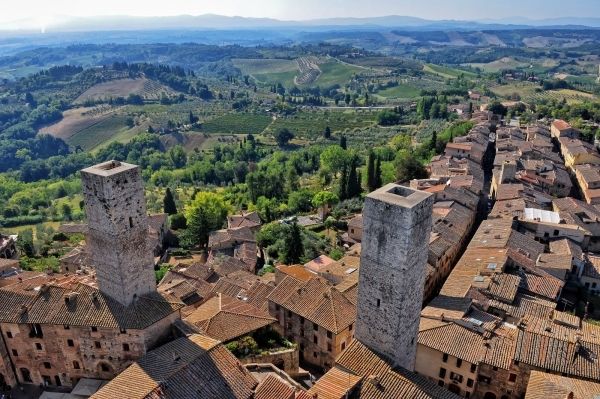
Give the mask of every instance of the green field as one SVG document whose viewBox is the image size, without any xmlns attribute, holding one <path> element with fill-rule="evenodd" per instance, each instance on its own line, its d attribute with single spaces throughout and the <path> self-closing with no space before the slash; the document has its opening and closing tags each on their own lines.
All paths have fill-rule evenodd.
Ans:
<svg viewBox="0 0 600 399">
<path fill-rule="evenodd" d="M 408 99 L 415 98 L 419 96 L 421 91 L 420 89 L 413 86 L 403 84 L 399 84 L 398 86 L 388 88 L 377 92 L 376 95 L 386 98 L 404 98 Z"/>
<path fill-rule="evenodd" d="M 367 111 L 359 112 L 352 110 L 346 111 L 329 111 L 299 112 L 291 116 L 278 118 L 271 126 L 268 131 L 272 132 L 280 128 L 288 128 L 298 136 L 305 138 L 313 138 L 321 136 L 326 127 L 329 126 L 333 133 L 339 132 L 343 132 L 348 129 L 353 129 L 357 128 L 361 129 L 375 125 L 376 113 Z"/>
<path fill-rule="evenodd" d="M 452 68 L 444 66 L 437 65 L 431 64 L 426 64 L 423 69 L 424 71 L 432 74 L 437 75 L 446 79 L 455 79 L 462 75 L 467 78 L 474 78 L 478 75 L 473 72 L 460 69 Z"/>
<path fill-rule="evenodd" d="M 202 132 L 213 134 L 259 134 L 270 124 L 272 120 L 270 116 L 262 114 L 230 113 L 207 121 L 202 124 Z"/>
<path fill-rule="evenodd" d="M 565 89 L 544 91 L 539 85 L 533 83 L 523 82 L 517 82 L 510 84 L 492 87 L 490 90 L 500 97 L 509 98 L 514 94 L 518 94 L 521 98 L 521 100 L 527 102 L 552 99 L 559 100 L 565 99 L 568 103 L 579 102 L 586 100 L 592 100 L 598 97 L 585 92 L 574 90 Z"/>
<path fill-rule="evenodd" d="M 295 86 L 294 78 L 300 73 L 296 60 L 272 59 L 233 59 L 234 66 L 241 70 L 243 74 L 251 75 L 259 84 L 270 85 L 280 83 L 284 86 L 289 88 Z M 338 62 L 334 60 L 329 59 L 318 65 L 322 72 L 318 79 L 307 86 L 312 86 L 329 87 L 337 84 L 342 86 L 348 82 L 354 74 L 365 72 L 363 68 Z"/>
<path fill-rule="evenodd" d="M 98 123 L 78 132 L 67 140 L 68 144 L 75 146 L 80 146 L 85 150 L 91 150 L 104 143 L 112 139 L 115 135 L 122 134 L 129 130 L 126 123 L 127 115 L 111 115 L 110 117 Z"/>
</svg>

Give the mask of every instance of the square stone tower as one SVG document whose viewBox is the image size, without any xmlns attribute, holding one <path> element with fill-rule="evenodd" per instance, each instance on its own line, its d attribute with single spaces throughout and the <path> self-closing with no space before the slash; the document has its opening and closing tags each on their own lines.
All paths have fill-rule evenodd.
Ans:
<svg viewBox="0 0 600 399">
<path fill-rule="evenodd" d="M 98 284 L 101 291 L 124 305 L 128 305 L 137 297 L 156 290 L 152 252 L 147 246 L 148 224 L 143 185 L 139 166 L 114 161 L 110 161 L 81 170 L 82 187 L 88 223 L 87 243 L 96 272 Z"/>
<path fill-rule="evenodd" d="M 367 195 L 363 212 L 363 232 L 355 338 L 371 349 L 393 361 L 397 365 L 414 372 L 417 338 L 426 272 L 426 267 L 434 197 L 428 193 L 393 184 L 389 184 Z"/>
</svg>

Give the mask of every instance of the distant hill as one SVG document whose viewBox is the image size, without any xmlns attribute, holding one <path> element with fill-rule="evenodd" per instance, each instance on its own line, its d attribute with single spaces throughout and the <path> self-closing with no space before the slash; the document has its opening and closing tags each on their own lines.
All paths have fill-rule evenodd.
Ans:
<svg viewBox="0 0 600 399">
<path fill-rule="evenodd" d="M 514 18 L 499 20 L 467 21 L 453 20 L 429 20 L 415 17 L 395 15 L 365 18 L 340 18 L 318 19 L 302 21 L 286 21 L 269 18 L 257 18 L 233 17 L 210 14 L 195 16 L 188 15 L 157 17 L 110 16 L 98 17 L 75 17 L 59 16 L 54 18 L 54 22 L 44 29 L 49 32 L 142 30 L 179 29 L 261 29 L 278 28 L 319 30 L 334 27 L 350 27 L 367 29 L 379 27 L 396 28 L 407 28 L 423 30 L 455 30 L 512 29 L 532 27 L 540 27 L 555 28 L 563 26 L 600 27 L 600 18 L 572 17 L 565 17 L 541 20 L 534 20 L 523 18 Z M 0 29 L 5 31 L 19 29 L 39 30 L 38 22 L 31 20 L 19 20 L 12 23 L 3 24 Z"/>
</svg>

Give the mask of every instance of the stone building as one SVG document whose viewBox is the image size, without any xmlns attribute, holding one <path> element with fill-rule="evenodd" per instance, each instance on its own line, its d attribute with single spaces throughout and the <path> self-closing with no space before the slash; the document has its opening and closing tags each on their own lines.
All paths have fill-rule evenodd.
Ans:
<svg viewBox="0 0 600 399">
<path fill-rule="evenodd" d="M 0 258 L 8 259 L 12 259 L 18 256 L 16 245 L 16 241 L 15 236 L 7 236 L 0 234 Z"/>
<path fill-rule="evenodd" d="M 287 275 L 282 281 L 271 293 L 268 297 L 269 303 L 269 313 L 278 320 L 274 327 L 279 333 L 299 345 L 301 359 L 308 363 L 324 369 L 330 369 L 338 355 L 344 351 L 350 343 L 354 332 L 354 326 L 356 319 L 356 306 L 346 295 L 319 278 L 313 278 L 304 282 Z"/>
<path fill-rule="evenodd" d="M 96 268 L 96 273 L 100 290 L 125 306 L 131 304 L 136 298 L 156 291 L 156 286 L 153 268 L 154 263 L 152 249 L 148 248 L 148 219 L 140 170 L 137 166 L 116 161 L 111 161 L 81 170 L 82 186 L 86 213 L 88 220 L 88 245 L 92 261 Z"/>
<path fill-rule="evenodd" d="M 18 281 L 0 288 L 0 333 L 3 338 L 0 345 L 0 383 L 64 386 L 74 386 L 80 378 L 111 379 L 148 351 L 160 344 L 170 336 L 172 323 L 180 318 L 180 310 L 184 305 L 172 296 L 159 294 L 156 289 L 153 267 L 152 249 L 147 246 L 148 225 L 143 188 L 140 172 L 137 166 L 112 161 L 82 170 L 83 189 L 89 223 L 87 239 L 91 262 L 96 271 L 96 280 L 74 275 L 44 275 Z"/>
<path fill-rule="evenodd" d="M 414 370 L 419 322 L 426 272 L 428 245 L 431 227 L 432 208 L 434 199 L 431 194 L 392 184 L 389 184 L 367 196 L 363 213 L 364 222 L 358 294 L 357 317 L 355 337 L 362 343 L 374 351 L 391 359 L 396 366 L 400 366 L 410 371 Z"/>
</svg>

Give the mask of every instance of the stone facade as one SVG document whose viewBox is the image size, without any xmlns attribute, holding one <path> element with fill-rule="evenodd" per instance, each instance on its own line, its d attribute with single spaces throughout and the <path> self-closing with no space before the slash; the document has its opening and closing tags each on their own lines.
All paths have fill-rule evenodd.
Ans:
<svg viewBox="0 0 600 399">
<path fill-rule="evenodd" d="M 366 196 L 363 214 L 363 233 L 356 330 L 355 335 L 358 340 L 373 350 L 389 358 L 398 366 L 414 371 L 420 312 L 423 298 L 432 210 L 434 199 L 431 194 L 392 184 L 390 184 Z"/>
<path fill-rule="evenodd" d="M 254 356 L 250 356 L 239 359 L 241 363 L 245 365 L 250 364 L 271 364 L 275 366 L 280 370 L 284 371 L 288 376 L 295 377 L 301 375 L 299 365 L 299 353 L 298 348 L 293 348 L 291 349 L 287 349 L 276 352 L 267 352 L 263 354 Z"/>
<path fill-rule="evenodd" d="M 352 340 L 353 334 L 353 325 L 351 325 L 337 334 L 324 328 L 324 327 L 305 319 L 301 316 L 270 301 L 269 306 L 269 313 L 277 318 L 278 322 L 274 326 L 276 331 L 296 343 L 298 347 L 300 359 L 305 362 L 326 370 L 332 367 L 336 359 L 349 344 Z"/>
<path fill-rule="evenodd" d="M 19 382 L 55 386 L 73 386 L 82 378 L 112 379 L 132 363 L 158 344 L 169 333 L 171 324 L 180 316 L 174 312 L 170 317 L 164 319 L 144 330 L 124 330 L 81 326 L 59 325 L 36 325 L 4 323 L 0 324 L 0 330 L 3 336 L 7 352 L 17 374 L 16 378 Z M 9 379 L 9 385 L 13 385 L 15 381 Z"/>
<path fill-rule="evenodd" d="M 417 344 L 417 336 L 425 279 L 427 259 L 427 248 L 431 226 L 431 216 L 434 199 L 431 194 L 392 184 L 389 184 L 367 196 L 363 213 L 363 233 L 360 277 L 359 275 L 356 338 L 371 349 L 391 359 L 396 365 L 414 371 Z"/>
<path fill-rule="evenodd" d="M 143 184 L 139 167 L 115 161 L 111 161 L 82 170 L 81 175 L 85 206 L 89 226 L 87 240 L 92 262 L 95 266 L 99 289 L 124 305 L 129 305 L 135 298 L 155 290 L 155 278 L 153 268 L 152 249 L 148 248 L 148 220 L 145 202 Z"/>
</svg>

